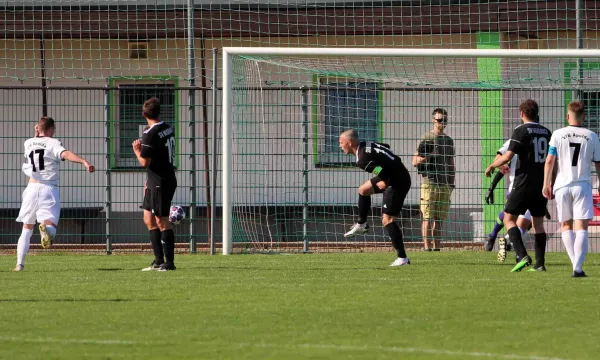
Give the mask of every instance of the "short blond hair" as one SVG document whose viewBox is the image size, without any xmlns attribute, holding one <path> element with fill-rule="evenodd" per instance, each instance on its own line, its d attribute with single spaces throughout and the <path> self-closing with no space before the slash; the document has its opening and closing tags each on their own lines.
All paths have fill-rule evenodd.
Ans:
<svg viewBox="0 0 600 360">
<path fill-rule="evenodd" d="M 359 136 L 358 132 L 354 129 L 349 129 L 342 132 L 340 136 L 343 136 L 347 138 L 351 141 L 352 144 L 357 145 L 359 142 Z"/>
<path fill-rule="evenodd" d="M 585 106 L 583 102 L 581 101 L 573 101 L 568 104 L 568 111 L 573 113 L 576 119 L 581 121 L 585 112 Z"/>
</svg>

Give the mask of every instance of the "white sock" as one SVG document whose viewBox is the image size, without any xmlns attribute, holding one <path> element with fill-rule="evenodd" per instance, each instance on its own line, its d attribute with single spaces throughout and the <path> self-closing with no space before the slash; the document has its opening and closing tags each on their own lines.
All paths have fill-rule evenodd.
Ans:
<svg viewBox="0 0 600 360">
<path fill-rule="evenodd" d="M 17 249 L 17 265 L 24 265 L 25 258 L 28 252 L 30 245 L 30 240 L 33 234 L 33 230 L 23 228 L 22 233 L 18 240 Z"/>
<path fill-rule="evenodd" d="M 53 225 L 46 225 L 46 230 L 48 234 L 51 238 L 54 238 L 56 236 L 57 230 Z"/>
<path fill-rule="evenodd" d="M 588 230 L 576 230 L 574 249 L 574 258 L 576 262 L 574 264 L 574 271 L 581 272 L 583 263 L 585 259 L 588 249 Z"/>
<path fill-rule="evenodd" d="M 562 233 L 562 239 L 568 255 L 570 260 L 573 265 L 575 264 L 574 246 L 575 240 L 575 235 L 573 231 L 574 230 L 567 230 L 563 232 Z"/>
</svg>

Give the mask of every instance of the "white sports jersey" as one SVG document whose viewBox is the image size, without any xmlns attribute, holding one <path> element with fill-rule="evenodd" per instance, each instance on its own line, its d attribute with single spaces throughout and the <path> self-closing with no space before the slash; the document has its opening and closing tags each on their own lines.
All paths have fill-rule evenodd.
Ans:
<svg viewBox="0 0 600 360">
<path fill-rule="evenodd" d="M 515 154 L 512 160 L 511 160 L 509 176 L 509 185 L 508 192 L 510 193 L 512 189 L 515 176 L 516 169 L 518 160 L 518 155 Z M 498 151 L 498 153 L 502 155 L 508 150 L 511 140 L 507 140 L 503 145 Z"/>
<path fill-rule="evenodd" d="M 24 146 L 24 154 L 26 161 L 22 167 L 23 172 L 29 177 L 34 179 L 43 184 L 58 186 L 59 180 L 59 167 L 62 160 L 61 156 L 62 152 L 67 151 L 59 140 L 48 137 L 34 137 L 25 141 Z"/>
<path fill-rule="evenodd" d="M 587 182 L 591 184 L 591 175 L 590 166 L 592 161 L 596 162 L 600 162 L 600 143 L 597 134 L 586 128 L 574 126 L 569 126 L 557 130 L 553 133 L 549 144 L 551 148 L 550 154 L 557 156 L 558 173 L 554 186 L 554 192 L 563 187 L 575 182 Z M 555 153 L 552 147 L 556 149 Z"/>
</svg>

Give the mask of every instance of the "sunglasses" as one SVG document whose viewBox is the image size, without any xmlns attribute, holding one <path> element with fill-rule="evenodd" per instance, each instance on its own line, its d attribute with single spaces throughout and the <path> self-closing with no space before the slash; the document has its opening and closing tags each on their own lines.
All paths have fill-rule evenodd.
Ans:
<svg viewBox="0 0 600 360">
<path fill-rule="evenodd" d="M 445 117 L 443 118 L 432 118 L 439 123 L 447 123 L 448 119 Z"/>
</svg>

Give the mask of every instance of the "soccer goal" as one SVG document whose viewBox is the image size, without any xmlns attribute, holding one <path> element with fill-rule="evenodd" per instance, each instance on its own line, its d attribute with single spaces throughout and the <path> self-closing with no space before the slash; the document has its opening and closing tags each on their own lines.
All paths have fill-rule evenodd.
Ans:
<svg viewBox="0 0 600 360">
<path fill-rule="evenodd" d="M 540 121 L 551 130 L 564 125 L 565 105 L 572 99 L 600 100 L 599 50 L 557 50 L 333 48 L 231 48 L 223 48 L 222 149 L 223 254 L 230 254 L 234 249 L 270 251 L 367 251 L 392 247 L 381 225 L 381 195 L 373 195 L 369 233 L 351 238 L 343 237 L 355 221 L 359 186 L 372 176 L 355 167 L 356 156 L 343 154 L 338 145 L 339 133 L 350 128 L 357 129 L 362 140 L 386 143 L 411 172 L 412 185 L 400 216 L 407 248 L 422 248 L 422 206 L 432 207 L 440 230 L 433 238 L 441 241 L 442 248 L 479 248 L 503 207 L 508 179 L 496 187 L 494 205 L 486 205 L 483 198 L 491 181 L 482 174 L 513 129 L 520 124 L 519 102 L 530 97 L 540 104 Z M 446 134 L 452 140 L 453 152 L 432 160 L 438 149 L 429 149 L 430 154 L 420 154 L 419 146 L 433 130 L 435 136 Z M 441 199 L 423 193 L 422 183 L 449 186 L 449 200 Z M 447 123 L 440 131 L 432 117 L 436 108 L 447 112 Z M 453 185 L 442 179 L 450 170 L 449 157 L 453 158 L 455 170 Z M 433 163 L 413 168 L 413 157 L 417 153 Z M 598 116 L 588 116 L 588 125 L 597 132 Z"/>
</svg>

